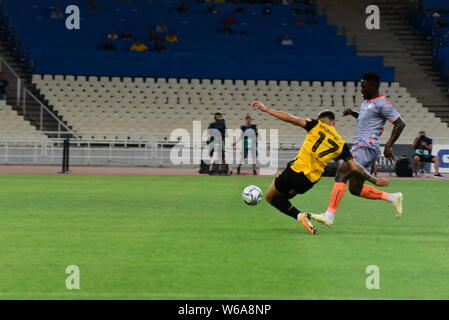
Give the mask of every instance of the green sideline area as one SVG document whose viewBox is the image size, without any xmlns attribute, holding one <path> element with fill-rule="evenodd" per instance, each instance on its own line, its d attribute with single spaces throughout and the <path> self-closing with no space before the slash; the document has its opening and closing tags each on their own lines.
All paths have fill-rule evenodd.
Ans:
<svg viewBox="0 0 449 320">
<path fill-rule="evenodd" d="M 241 199 L 242 188 L 253 183 L 265 190 L 272 178 L 258 177 L 214 177 L 136 176 L 2 175 L 0 189 L 1 214 L 0 219 L 0 299 L 436 299 L 449 298 L 449 181 L 431 181 L 393 180 L 386 190 L 404 192 L 404 215 L 399 221 L 394 218 L 393 209 L 387 202 L 359 199 L 347 193 L 337 214 L 335 227 L 330 230 L 318 224 L 319 233 L 315 236 L 310 235 L 292 219 L 276 211 L 263 201 L 256 208 L 245 205 Z M 304 211 L 321 212 L 326 208 L 333 180 L 324 178 L 308 193 L 292 200 L 296 206 Z M 369 290 L 365 288 L 366 269 L 370 264 L 380 267 L 380 290 Z M 80 268 L 80 290 L 68 290 L 65 285 L 68 275 L 64 272 L 69 264 Z"/>
</svg>

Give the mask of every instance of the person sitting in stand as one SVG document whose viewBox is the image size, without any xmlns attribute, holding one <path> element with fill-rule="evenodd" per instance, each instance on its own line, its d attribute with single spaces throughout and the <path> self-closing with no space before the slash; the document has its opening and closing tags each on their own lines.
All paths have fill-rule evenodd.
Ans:
<svg viewBox="0 0 449 320">
<path fill-rule="evenodd" d="M 177 9 L 178 12 L 183 13 L 187 12 L 188 10 L 187 3 L 184 1 L 182 1 L 180 5 Z"/>
<path fill-rule="evenodd" d="M 130 49 L 131 51 L 138 52 L 149 51 L 149 47 L 144 44 L 139 40 L 137 40 L 136 43 L 133 44 Z"/>
<path fill-rule="evenodd" d="M 177 37 L 174 33 L 175 32 L 169 32 L 168 35 L 167 35 L 165 40 L 170 43 L 179 42 L 178 38 Z"/>
<path fill-rule="evenodd" d="M 114 40 L 118 40 L 118 35 L 115 30 L 111 30 L 111 32 L 107 35 L 107 39 Z"/>
<path fill-rule="evenodd" d="M 132 40 L 132 36 L 128 29 L 126 29 L 122 35 L 121 38 L 123 40 L 128 41 Z"/>
<path fill-rule="evenodd" d="M 302 17 L 301 17 L 296 21 L 296 25 L 301 26 L 307 25 L 307 24 L 306 20 Z"/>
<path fill-rule="evenodd" d="M 108 38 L 103 46 L 103 50 L 117 50 L 117 47 L 114 45 L 112 40 Z"/>
<path fill-rule="evenodd" d="M 290 38 L 288 33 L 287 32 L 284 36 L 283 40 L 281 41 L 281 45 L 286 46 L 293 46 L 294 44 L 293 40 Z"/>
<path fill-rule="evenodd" d="M 168 51 L 166 47 L 164 46 L 163 45 L 161 40 L 159 39 L 157 39 L 155 44 L 154 49 L 159 52 L 163 52 Z"/>
<path fill-rule="evenodd" d="M 160 38 L 155 29 L 151 29 L 149 32 L 147 39 L 150 42 L 155 42 L 159 39 L 160 41 Z"/>
<path fill-rule="evenodd" d="M 156 32 L 160 33 L 164 33 L 168 32 L 168 28 L 164 20 L 161 20 L 157 26 L 156 27 Z"/>
</svg>

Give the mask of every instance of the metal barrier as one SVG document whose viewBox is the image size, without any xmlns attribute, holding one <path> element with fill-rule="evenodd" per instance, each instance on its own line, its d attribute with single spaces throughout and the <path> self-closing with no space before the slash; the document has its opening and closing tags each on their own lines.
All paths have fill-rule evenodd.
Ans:
<svg viewBox="0 0 449 320">
<path fill-rule="evenodd" d="M 134 144 L 138 143 L 143 144 L 149 141 L 156 141 L 160 143 L 175 143 L 178 141 L 169 141 L 167 137 L 171 134 L 167 132 L 123 132 L 101 131 L 73 131 L 63 123 L 61 125 L 76 137 L 71 139 L 74 143 L 80 141 L 106 145 L 115 144 Z M 278 135 L 278 139 L 280 146 L 291 145 L 295 147 L 300 147 L 305 136 L 305 132 L 299 131 L 298 135 Z M 6 140 L 5 136 L 18 136 L 23 143 L 29 139 L 33 141 L 32 136 L 36 134 L 36 131 L 26 131 L 0 130 L 0 142 Z M 402 136 L 397 140 L 396 144 L 411 144 L 417 136 Z M 434 144 L 449 144 L 449 128 L 447 137 L 432 137 Z M 47 136 L 56 136 L 68 133 L 63 131 L 37 131 Z M 62 138 L 53 138 L 45 137 L 41 141 L 62 141 Z M 380 138 L 380 143 L 383 144 L 390 138 L 385 135 Z M 342 136 L 350 145 L 352 142 L 352 137 Z M 88 137 L 97 137 L 101 136 L 108 137 L 113 136 L 116 138 L 107 138 L 101 139 Z M 43 105 L 44 111 L 49 109 Z"/>
<path fill-rule="evenodd" d="M 180 142 L 176 141 L 169 141 L 163 138 L 168 134 L 158 133 L 120 133 L 87 132 L 77 134 L 81 136 L 111 134 L 118 137 L 118 139 L 101 140 L 77 138 L 70 139 L 70 159 L 72 165 L 137 166 L 175 166 L 172 161 L 171 156 L 172 147 Z M 64 138 L 46 138 L 39 139 L 26 137 L 27 133 L 21 132 L 0 132 L 0 163 L 9 164 L 47 164 L 60 165 L 62 161 Z M 278 161 L 280 168 L 295 156 L 303 140 L 303 136 L 279 136 L 279 145 L 269 145 L 268 150 L 272 149 L 278 152 Z M 192 160 L 192 165 L 182 165 L 190 168 L 197 166 L 200 160 L 197 155 L 207 146 L 204 141 L 199 145 L 191 145 L 186 149 Z M 411 151 L 411 143 L 415 137 L 402 137 L 398 143 L 397 157 L 406 154 L 404 150 Z M 449 145 L 449 137 L 438 137 L 434 138 L 434 144 Z M 6 135 L 14 136 L 16 133 L 19 136 L 10 138 L 1 138 Z M 381 156 L 378 164 L 383 164 L 386 160 Z M 239 158 L 235 152 L 234 159 Z"/>
</svg>

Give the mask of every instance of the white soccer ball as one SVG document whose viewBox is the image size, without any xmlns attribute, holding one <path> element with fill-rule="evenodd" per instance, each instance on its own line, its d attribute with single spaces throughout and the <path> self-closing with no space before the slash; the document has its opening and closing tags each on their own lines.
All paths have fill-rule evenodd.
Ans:
<svg viewBox="0 0 449 320">
<path fill-rule="evenodd" d="M 262 192 L 260 188 L 254 185 L 251 185 L 246 187 L 243 191 L 242 196 L 243 200 L 247 205 L 254 206 L 258 204 L 261 200 L 263 196 Z"/>
</svg>

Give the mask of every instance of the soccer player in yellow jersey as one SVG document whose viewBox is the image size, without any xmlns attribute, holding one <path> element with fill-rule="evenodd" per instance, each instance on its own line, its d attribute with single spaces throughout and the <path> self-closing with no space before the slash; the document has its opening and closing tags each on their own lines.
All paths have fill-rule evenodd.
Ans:
<svg viewBox="0 0 449 320">
<path fill-rule="evenodd" d="M 348 146 L 338 133 L 335 127 L 335 114 L 331 111 L 324 111 L 319 114 L 316 120 L 297 117 L 287 113 L 269 108 L 259 101 L 254 101 L 250 105 L 281 120 L 303 128 L 307 131 L 305 139 L 303 144 L 294 160 L 290 162 L 285 170 L 276 177 L 269 187 L 266 193 L 266 200 L 273 206 L 285 214 L 299 221 L 311 234 L 315 234 L 317 230 L 310 221 L 310 214 L 306 212 L 302 212 L 295 208 L 289 200 L 298 194 L 303 194 L 312 188 L 319 180 L 327 164 L 334 159 L 341 159 L 348 163 L 351 170 L 348 174 L 356 172 L 377 186 L 388 186 L 388 179 L 378 178 L 373 176 L 361 166 L 356 163 L 353 159 Z"/>
</svg>

